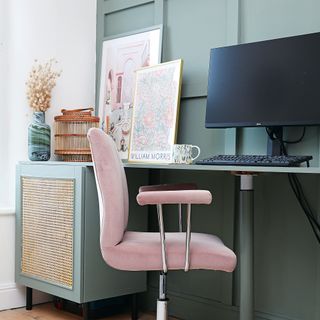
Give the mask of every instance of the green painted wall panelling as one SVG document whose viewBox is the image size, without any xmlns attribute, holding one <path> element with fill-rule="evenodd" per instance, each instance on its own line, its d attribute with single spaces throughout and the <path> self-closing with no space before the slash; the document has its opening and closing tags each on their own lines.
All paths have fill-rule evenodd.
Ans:
<svg viewBox="0 0 320 320">
<path fill-rule="evenodd" d="M 320 12 L 320 2 L 317 0 L 308 0 L 304 1 L 292 0 L 284 0 L 280 1 L 276 0 L 241 0 L 241 7 L 240 20 L 241 28 L 240 43 L 271 39 L 314 32 L 319 32 L 320 28 L 320 21 L 316 12 Z"/>
<path fill-rule="evenodd" d="M 320 12 L 320 2 L 317 0 L 300 1 L 296 0 L 285 0 L 281 1 L 273 0 L 269 1 L 265 0 L 253 1 L 255 0 L 240 0 L 239 26 L 240 30 L 239 37 L 239 41 L 243 43 L 271 39 L 320 31 L 320 21 L 316 12 Z M 311 154 L 314 158 L 312 165 L 319 166 L 319 132 L 318 128 L 308 128 L 306 137 L 301 144 L 295 146 L 290 144 L 288 152 L 300 154 Z M 257 150 L 263 153 L 264 151 L 260 145 L 261 141 L 266 139 L 264 131 L 256 129 L 243 129 L 245 138 L 238 149 L 242 153 L 251 153 Z M 286 128 L 285 131 L 289 139 L 294 139 L 299 136 L 300 128 L 296 128 L 290 129 Z M 249 130 L 255 130 L 256 138 L 250 133 L 245 133 Z"/>
<path fill-rule="evenodd" d="M 237 30 L 231 23 L 227 23 L 226 17 L 233 16 L 237 1 L 231 1 L 235 5 L 230 5 L 230 1 L 221 0 L 220 1 L 202 0 L 200 5 L 196 5 L 194 1 L 190 0 L 181 1 L 177 0 L 167 0 L 165 7 L 166 26 L 167 30 L 164 57 L 165 61 L 173 60 L 179 58 L 183 58 L 184 64 L 182 91 L 182 97 L 206 96 L 207 86 L 208 67 L 209 63 L 208 57 L 211 48 L 236 43 Z"/>
<path fill-rule="evenodd" d="M 320 31 L 320 21 L 318 15 L 320 4 L 319 0 L 257 0 L 188 0 L 134 1 L 98 0 L 97 25 L 97 77 L 99 72 L 101 45 L 103 37 L 162 23 L 164 27 L 163 42 L 163 62 L 181 57 L 184 61 L 183 86 L 178 133 L 178 143 L 190 143 L 200 145 L 203 156 L 219 153 L 265 154 L 268 137 L 262 128 L 209 130 L 204 128 L 209 50 L 213 47 L 246 42 L 277 38 L 286 36 Z M 320 257 L 319 248 L 312 234 L 311 230 L 290 189 L 286 174 L 261 174 L 254 178 L 255 190 L 255 282 L 256 319 L 275 320 L 318 320 L 320 316 Z M 237 320 L 238 304 L 238 270 L 232 276 L 221 273 L 200 271 L 191 273 L 175 272 L 169 274 L 169 312 L 184 319 L 205 319 Z M 213 191 L 214 205 L 207 208 L 195 207 L 193 215 L 193 230 L 217 233 L 230 246 L 238 251 L 238 202 L 237 195 L 238 179 L 228 173 L 163 170 L 151 169 L 149 173 L 149 182 L 153 183 L 185 181 L 195 181 L 202 187 Z M 289 146 L 289 153 L 314 155 L 313 166 L 319 166 L 320 128 L 309 127 L 302 143 Z M 316 175 L 300 175 L 313 208 L 320 210 L 320 177 Z M 143 300 L 147 308 L 154 308 L 158 282 L 157 273 L 148 273 L 148 293 L 143 295 Z M 167 230 L 173 230 L 177 225 L 174 208 L 169 207 L 165 217 Z M 300 136 L 301 128 L 285 128 L 285 138 L 293 140 Z M 157 228 L 156 213 L 149 209 L 149 231 Z"/>
<path fill-rule="evenodd" d="M 178 126 L 178 130 L 177 143 L 188 143 L 195 144 L 199 146 L 201 150 L 201 156 L 208 156 L 214 153 L 224 153 L 224 143 L 220 143 L 225 139 L 225 130 L 209 130 L 205 129 L 204 124 L 205 116 L 206 100 L 202 98 L 195 98 L 193 99 L 182 99 L 180 106 L 180 116 Z"/>
<path fill-rule="evenodd" d="M 289 186 L 287 174 L 273 175 L 260 176 L 255 179 L 255 268 L 256 309 L 262 311 L 285 315 L 290 319 L 318 319 L 315 315 L 317 303 L 316 290 L 319 285 L 316 281 L 317 277 L 317 267 L 319 263 L 317 254 L 319 247 L 308 222 L 299 206 Z M 302 182 L 306 194 L 312 208 L 319 211 L 319 175 L 304 176 L 298 176 Z"/>
<path fill-rule="evenodd" d="M 105 25 L 104 36 L 106 37 L 127 32 L 138 29 L 141 29 L 150 26 L 154 24 L 154 18 L 153 3 L 148 3 L 142 5 L 138 7 L 133 7 L 129 9 L 110 13 L 105 16 L 104 27 Z M 148 18 L 146 20 L 137 18 L 139 14 Z"/>
</svg>

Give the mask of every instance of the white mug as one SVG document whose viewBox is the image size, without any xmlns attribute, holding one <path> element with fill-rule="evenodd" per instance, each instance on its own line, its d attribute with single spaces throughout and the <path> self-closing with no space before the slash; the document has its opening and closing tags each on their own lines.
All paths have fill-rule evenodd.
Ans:
<svg viewBox="0 0 320 320">
<path fill-rule="evenodd" d="M 198 158 L 200 154 L 200 149 L 199 147 L 195 145 L 185 144 L 174 144 L 172 148 L 172 161 L 173 163 L 182 164 L 191 164 L 194 160 Z M 193 151 L 197 149 L 197 155 L 193 157 Z"/>
</svg>

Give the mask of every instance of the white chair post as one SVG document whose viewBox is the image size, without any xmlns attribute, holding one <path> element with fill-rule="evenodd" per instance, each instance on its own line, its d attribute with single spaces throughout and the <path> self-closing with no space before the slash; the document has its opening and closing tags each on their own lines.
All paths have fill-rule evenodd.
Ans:
<svg viewBox="0 0 320 320">
<path fill-rule="evenodd" d="M 160 273 L 159 290 L 159 298 L 157 301 L 157 313 L 156 320 L 167 320 L 168 315 L 167 304 L 168 300 L 166 297 L 166 273 L 162 272 Z"/>
</svg>

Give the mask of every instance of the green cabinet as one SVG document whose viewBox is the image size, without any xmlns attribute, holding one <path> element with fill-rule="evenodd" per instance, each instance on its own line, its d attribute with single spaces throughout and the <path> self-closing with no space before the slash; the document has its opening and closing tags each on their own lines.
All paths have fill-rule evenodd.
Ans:
<svg viewBox="0 0 320 320">
<path fill-rule="evenodd" d="M 126 272 L 113 269 L 105 264 L 101 256 L 99 242 L 99 209 L 93 169 L 91 163 L 33 162 L 22 162 L 17 167 L 17 185 L 16 248 L 16 282 L 41 291 L 79 303 L 83 303 L 106 298 L 146 291 L 146 272 Z M 147 230 L 147 213 L 145 208 L 139 208 L 137 215 L 131 212 L 128 229 Z M 126 174 L 131 176 L 129 189 L 133 193 L 131 197 L 134 201 L 129 205 L 134 207 L 135 198 L 134 194 L 140 185 L 147 182 L 148 175 L 142 174 L 137 169 Z"/>
</svg>

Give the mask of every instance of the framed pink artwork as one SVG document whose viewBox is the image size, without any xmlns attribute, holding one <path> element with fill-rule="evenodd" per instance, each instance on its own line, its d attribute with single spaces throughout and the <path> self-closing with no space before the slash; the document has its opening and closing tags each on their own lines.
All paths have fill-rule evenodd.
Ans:
<svg viewBox="0 0 320 320">
<path fill-rule="evenodd" d="M 129 34 L 118 35 L 117 37 L 107 38 L 103 41 L 102 52 L 98 116 L 99 114 L 102 129 L 110 135 L 114 139 L 121 158 L 128 159 L 128 150 L 131 127 L 133 100 L 135 84 L 135 72 L 142 67 L 150 66 L 158 64 L 161 60 L 162 25 L 145 29 Z"/>
<path fill-rule="evenodd" d="M 129 162 L 135 162 L 162 163 L 172 163 L 172 147 L 176 140 L 178 117 L 180 101 L 182 71 L 183 61 L 181 59 L 141 69 L 136 72 L 136 85 L 135 89 L 131 136 L 129 148 Z"/>
</svg>

